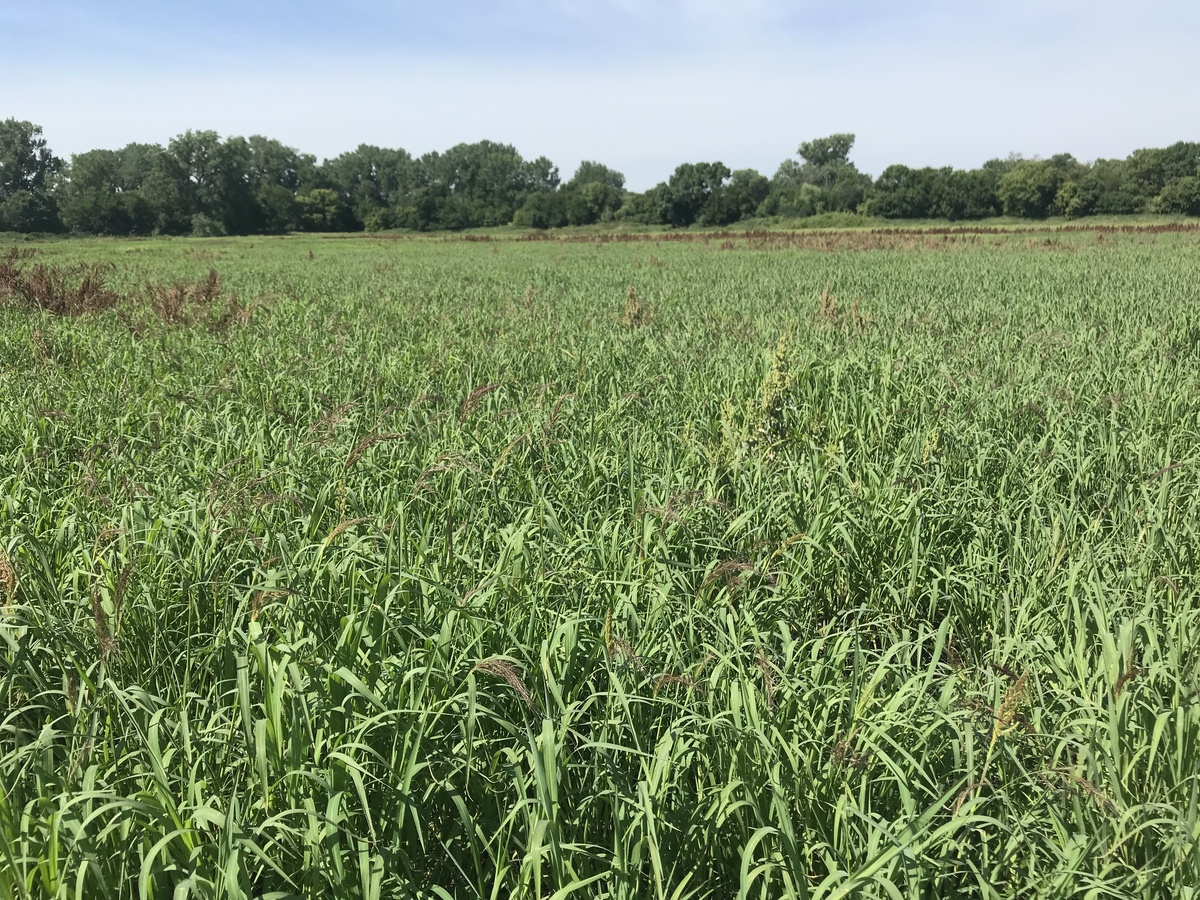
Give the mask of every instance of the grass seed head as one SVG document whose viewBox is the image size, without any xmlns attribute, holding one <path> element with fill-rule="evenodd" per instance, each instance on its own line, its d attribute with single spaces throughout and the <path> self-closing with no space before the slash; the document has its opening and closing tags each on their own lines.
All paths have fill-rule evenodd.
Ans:
<svg viewBox="0 0 1200 900">
<path fill-rule="evenodd" d="M 263 609 L 268 606 L 288 596 L 292 592 L 285 590 L 257 590 L 252 598 L 250 622 L 257 621 Z"/>
<path fill-rule="evenodd" d="M 343 468 L 349 470 L 365 453 L 368 449 L 382 442 L 400 440 L 405 436 L 401 433 L 387 433 L 370 435 L 358 441 L 348 456 Z"/>
<path fill-rule="evenodd" d="M 1019 710 L 1025 699 L 1027 691 L 1028 673 L 1025 672 L 1008 688 L 999 708 L 996 712 L 995 721 L 991 742 L 993 746 L 999 738 L 1011 732 L 1020 725 L 1024 724 L 1024 719 L 1019 714 Z"/>
<path fill-rule="evenodd" d="M 5 551 L 0 548 L 0 593 L 3 599 L 5 611 L 9 611 L 16 599 L 17 587 L 17 578 L 14 566 Z"/>
<path fill-rule="evenodd" d="M 486 396 L 500 387 L 500 383 L 491 383 L 474 388 L 463 401 L 460 413 L 460 423 L 464 422 L 476 407 Z"/>
<path fill-rule="evenodd" d="M 736 586 L 745 574 L 756 571 L 754 565 L 738 560 L 727 560 L 718 564 L 702 581 L 696 592 L 698 598 L 710 585 L 717 584 L 731 588 Z"/>
<path fill-rule="evenodd" d="M 656 318 L 654 310 L 638 297 L 634 285 L 629 285 L 627 289 L 626 303 L 621 319 L 621 324 L 627 328 L 639 328 L 649 324 Z"/>
<path fill-rule="evenodd" d="M 1139 677 L 1143 674 L 1143 670 L 1136 664 L 1134 652 L 1130 651 L 1129 658 L 1125 670 L 1119 677 L 1114 685 L 1113 690 L 1114 698 L 1119 698 L 1123 690 L 1127 683 Z"/>
<path fill-rule="evenodd" d="M 624 666 L 631 666 L 644 676 L 649 674 L 648 668 L 629 642 L 622 638 L 613 638 L 610 643 L 608 649 L 610 657 L 622 660 Z"/>
<path fill-rule="evenodd" d="M 777 669 L 761 651 L 756 654 L 755 663 L 761 673 L 763 681 L 763 689 L 768 711 L 774 711 L 776 704 L 775 690 L 777 682 Z"/>
<path fill-rule="evenodd" d="M 106 663 L 116 647 L 116 642 L 111 633 L 106 613 L 98 590 L 93 590 L 91 597 L 91 604 L 99 657 L 102 663 Z"/>
<path fill-rule="evenodd" d="M 323 543 L 330 544 L 347 531 L 357 526 L 370 521 L 369 517 L 361 517 L 342 521 L 335 527 L 325 539 Z"/>
<path fill-rule="evenodd" d="M 531 711 L 540 713 L 540 708 L 515 668 L 511 663 L 501 659 L 491 659 L 478 662 L 471 671 L 486 674 L 505 681 Z"/>
</svg>

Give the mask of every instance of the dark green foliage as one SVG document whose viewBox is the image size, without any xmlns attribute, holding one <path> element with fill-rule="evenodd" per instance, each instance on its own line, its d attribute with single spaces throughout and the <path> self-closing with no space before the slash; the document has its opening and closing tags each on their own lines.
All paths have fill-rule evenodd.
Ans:
<svg viewBox="0 0 1200 900">
<path fill-rule="evenodd" d="M 805 160 L 807 164 L 818 170 L 827 170 L 840 166 L 851 165 L 849 161 L 849 153 L 855 141 L 855 135 L 851 133 L 841 133 L 800 143 L 797 154 Z"/>
<path fill-rule="evenodd" d="M 1153 203 L 1153 209 L 1157 212 L 1200 216 L 1200 177 L 1193 175 L 1179 178 L 1167 183 Z"/>
<path fill-rule="evenodd" d="M 938 173 L 932 169 L 912 169 L 903 165 L 894 165 L 887 168 L 875 182 L 874 191 L 867 204 L 869 214 L 887 218 L 900 218 L 911 219 L 928 218 L 933 216 L 935 184 Z"/>
<path fill-rule="evenodd" d="M 731 171 L 721 163 L 684 164 L 666 181 L 639 195 L 625 191 L 625 175 L 597 161 L 584 160 L 565 185 L 548 157 L 525 160 L 513 145 L 484 140 L 414 157 L 406 151 L 365 144 L 324 162 L 263 135 L 222 137 L 212 130 L 186 131 L 163 145 L 143 144 L 75 154 L 67 167 L 48 148 L 38 125 L 9 118 L 0 124 L 0 231 L 196 235 L 282 234 L 294 230 L 457 230 L 511 224 L 542 228 L 620 221 L 628 224 L 719 227 L 761 216 L 857 222 L 861 212 L 887 219 L 972 220 L 1003 214 L 1032 219 L 1149 212 L 1194 215 L 1192 178 L 1200 177 L 1200 142 L 1137 150 L 1126 160 L 1100 160 L 1085 166 L 1066 153 L 1044 160 L 992 159 L 976 170 L 888 167 L 874 182 L 849 159 L 856 136 L 843 132 L 802 142 L 798 159 L 785 160 L 770 180 L 752 170 Z"/>
<path fill-rule="evenodd" d="M 629 195 L 616 216 L 621 220 L 633 224 L 649 225 L 662 224 L 661 216 L 663 205 L 663 196 L 666 190 L 666 183 L 660 183 L 646 192 Z"/>
<path fill-rule="evenodd" d="M 725 183 L 732 173 L 725 165 L 719 162 L 712 163 L 683 164 L 676 169 L 659 196 L 659 222 L 679 227 L 685 227 L 700 221 L 708 225 L 708 218 L 719 215 L 720 201 Z"/>
<path fill-rule="evenodd" d="M 111 235 L 147 233 L 152 229 L 151 211 L 140 191 L 140 185 L 126 182 L 121 151 L 96 150 L 76 155 L 71 160 L 69 177 L 56 194 L 63 224 L 69 231 Z"/>
<path fill-rule="evenodd" d="M 283 233 L 301 227 L 296 193 L 315 179 L 315 159 L 263 136 L 222 140 L 213 132 L 187 132 L 172 140 L 166 149 L 155 145 L 132 144 L 118 151 L 97 150 L 75 155 L 57 193 L 65 226 L 73 231 L 107 234 L 209 234 Z"/>
<path fill-rule="evenodd" d="M 848 156 L 856 137 L 852 134 L 837 134 L 816 139 L 801 144 L 797 152 L 805 161 L 784 160 L 772 180 L 770 193 L 758 210 L 761 215 L 806 216 L 829 212 L 855 212 L 866 198 L 871 188 L 871 177 L 859 172 Z"/>
<path fill-rule="evenodd" d="M 403 151 L 387 151 L 365 146 L 326 165 L 332 182 L 347 203 L 351 204 L 359 227 L 399 227 L 417 230 L 458 229 L 509 224 L 532 193 L 553 192 L 560 186 L 557 168 L 545 157 L 525 161 L 513 146 L 488 141 L 458 145 L 443 153 L 431 152 L 415 160 Z"/>
<path fill-rule="evenodd" d="M 598 162 L 586 160 L 581 162 L 572 178 L 565 184 L 563 188 L 576 188 L 591 184 L 601 184 L 620 192 L 624 190 L 625 175 Z"/>
<path fill-rule="evenodd" d="M 296 194 L 281 184 L 268 183 L 258 186 L 255 192 L 256 212 L 258 227 L 255 231 L 271 234 L 282 234 L 296 229 L 299 221 L 299 207 Z"/>
<path fill-rule="evenodd" d="M 514 214 L 512 224 L 522 227 L 527 227 L 543 230 L 567 225 L 569 220 L 568 216 L 567 199 L 565 194 L 547 191 L 540 191 L 529 194 L 521 208 Z"/>
<path fill-rule="evenodd" d="M 1200 170 L 1200 143 L 1178 142 L 1166 148 L 1151 148 L 1135 150 L 1126 160 L 1124 187 L 1126 192 L 1138 198 L 1140 212 L 1148 209 L 1155 198 L 1162 193 L 1169 183 L 1178 179 L 1197 175 Z"/>
<path fill-rule="evenodd" d="M 935 207 L 937 217 L 951 220 L 980 219 L 998 215 L 1001 207 L 997 192 L 999 176 L 985 169 L 967 170 L 944 169 L 940 184 L 940 190 Z"/>
<path fill-rule="evenodd" d="M 1051 215 L 1059 188 L 1063 181 L 1059 171 L 1047 161 L 1021 161 L 998 181 L 997 194 L 1006 215 L 1034 219 L 1043 219 Z"/>
<path fill-rule="evenodd" d="M 422 158 L 422 184 L 441 189 L 436 195 L 439 207 L 430 218 L 432 227 L 452 228 L 481 227 L 509 224 L 530 193 L 556 190 L 559 182 L 558 171 L 546 157 L 525 161 L 514 147 L 489 141 L 481 141 L 473 144 L 459 144 L 440 154 L 428 154 Z"/>
<path fill-rule="evenodd" d="M 772 216 L 807 217 L 817 214 L 820 210 L 822 193 L 820 188 L 804 180 L 801 173 L 801 164 L 789 158 L 781 164 L 771 181 L 769 194 L 760 206 L 758 214 Z"/>
<path fill-rule="evenodd" d="M 758 209 L 770 192 L 770 181 L 755 169 L 742 169 L 733 172 L 729 181 L 710 205 L 705 215 L 704 224 L 724 225 L 755 216 Z"/>
<path fill-rule="evenodd" d="M 925 218 L 942 218 L 950 220 L 978 219 L 998 215 L 1000 204 L 995 190 L 999 176 L 995 172 L 984 169 L 966 171 L 949 168 L 935 169 L 930 168 L 916 169 L 897 165 L 887 168 L 877 181 L 866 203 L 866 209 L 870 214 L 886 218 L 920 219 Z"/>
<path fill-rule="evenodd" d="M 1145 205 L 1145 199 L 1130 191 L 1130 183 L 1127 177 L 1127 160 L 1101 160 L 1071 175 L 1061 186 L 1055 204 L 1057 211 L 1068 218 L 1097 214 L 1110 215 L 1132 214 L 1141 211 Z"/>
<path fill-rule="evenodd" d="M 301 228 L 307 231 L 327 232 L 347 230 L 351 222 L 351 211 L 343 199 L 336 191 L 326 188 L 316 188 L 296 197 Z"/>
<path fill-rule="evenodd" d="M 50 191 L 52 179 L 62 169 L 62 162 L 50 151 L 39 127 L 30 122 L 10 118 L 0 122 L 0 231 L 45 232 L 58 230 L 59 222 L 56 205 Z"/>
<path fill-rule="evenodd" d="M 0 231 L 11 231 L 25 233 L 54 232 L 60 229 L 60 221 L 54 199 L 44 193 L 25 190 L 17 190 L 0 200 Z"/>
<path fill-rule="evenodd" d="M 50 180 L 61 169 L 62 163 L 49 149 L 40 127 L 28 122 L 10 118 L 0 122 L 0 198 L 7 198 L 22 190 L 36 195 L 45 191 L 50 187 Z"/>
<path fill-rule="evenodd" d="M 562 186 L 566 209 L 567 223 L 571 225 L 590 225 L 612 216 L 620 209 L 625 201 L 624 175 L 600 163 L 586 160 L 581 163 L 573 177 Z"/>
<path fill-rule="evenodd" d="M 623 206 L 625 196 L 623 191 L 608 184 L 597 182 L 591 182 L 578 186 L 565 186 L 562 192 L 565 200 L 568 223 L 572 225 L 587 225 L 596 223 L 613 214 Z"/>
<path fill-rule="evenodd" d="M 247 176 L 252 196 L 245 233 L 282 233 L 296 229 L 298 222 L 297 193 L 317 182 L 317 169 L 315 156 L 304 154 L 273 139 L 256 135 L 249 138 L 246 147 L 248 154 Z"/>
<path fill-rule="evenodd" d="M 817 212 L 853 212 L 865 198 L 871 184 L 870 178 L 860 173 L 848 157 L 855 140 L 854 134 L 837 134 L 801 144 L 798 153 L 805 161 L 796 174 L 803 183 L 815 185 L 822 190 Z"/>
<path fill-rule="evenodd" d="M 418 185 L 418 163 L 403 149 L 387 149 L 364 144 L 327 162 L 321 168 L 322 177 L 338 192 L 353 211 L 357 221 L 365 225 L 368 218 L 374 216 L 373 225 L 386 220 L 378 214 L 380 210 L 391 210 L 398 206 Z"/>
</svg>

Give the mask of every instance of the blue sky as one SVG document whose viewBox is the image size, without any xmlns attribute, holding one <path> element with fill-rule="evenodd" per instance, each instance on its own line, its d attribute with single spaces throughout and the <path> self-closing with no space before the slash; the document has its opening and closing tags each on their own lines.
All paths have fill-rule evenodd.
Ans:
<svg viewBox="0 0 1200 900">
<path fill-rule="evenodd" d="M 164 142 L 186 128 L 213 128 L 224 134 L 262 133 L 326 158 L 365 141 L 419 153 L 482 137 L 513 143 L 527 156 L 549 155 L 568 176 L 581 158 L 598 159 L 627 173 L 631 188 L 648 188 L 684 161 L 720 160 L 734 168 L 755 167 L 769 175 L 805 139 L 841 130 L 859 135 L 853 158 L 872 175 L 890 163 L 972 166 L 1010 152 L 1041 156 L 1065 151 L 1087 160 L 1200 136 L 1200 4 L 1192 0 L 846 0 L 839 2 L 764 0 L 447 0 L 419 3 L 399 0 L 108 2 L 0 0 L 0 114 L 37 121 L 59 155 L 138 141 Z"/>
</svg>

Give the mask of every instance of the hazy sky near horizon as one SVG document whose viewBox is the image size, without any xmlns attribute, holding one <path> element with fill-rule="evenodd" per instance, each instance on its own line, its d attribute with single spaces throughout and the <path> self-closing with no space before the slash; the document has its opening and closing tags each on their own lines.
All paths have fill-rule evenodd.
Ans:
<svg viewBox="0 0 1200 900">
<path fill-rule="evenodd" d="M 484 138 L 515 144 L 526 157 L 548 155 L 568 177 L 581 159 L 595 159 L 626 172 L 631 189 L 650 188 L 683 162 L 719 160 L 733 168 L 754 167 L 769 175 L 806 139 L 844 130 L 859 136 L 851 158 L 875 176 L 888 164 L 973 166 L 1013 151 L 1029 156 L 1071 152 L 1084 161 L 1200 136 L 1200 4 L 1192 0 L 739 0 L 442 0 L 436 4 L 399 0 L 106 2 L 0 0 L 0 114 L 38 122 L 58 155 L 138 141 L 162 143 L 188 128 L 212 128 L 223 134 L 266 134 L 324 159 L 367 142 L 421 153 Z"/>
</svg>

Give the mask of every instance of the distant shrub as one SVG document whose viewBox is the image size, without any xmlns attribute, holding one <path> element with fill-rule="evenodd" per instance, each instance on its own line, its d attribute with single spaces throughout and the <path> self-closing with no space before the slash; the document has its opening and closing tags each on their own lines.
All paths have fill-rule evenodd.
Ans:
<svg viewBox="0 0 1200 900">
<path fill-rule="evenodd" d="M 1167 184 L 1153 202 L 1152 207 L 1154 212 L 1169 214 L 1180 214 L 1192 216 L 1200 216 L 1200 176 L 1186 176 Z"/>
<path fill-rule="evenodd" d="M 227 235 L 227 231 L 223 223 L 204 214 L 196 214 L 191 218 L 192 235 L 196 237 L 222 237 Z"/>
</svg>

